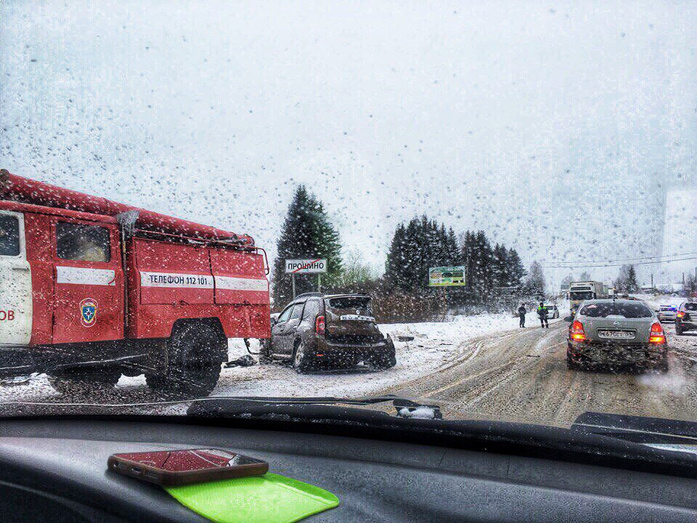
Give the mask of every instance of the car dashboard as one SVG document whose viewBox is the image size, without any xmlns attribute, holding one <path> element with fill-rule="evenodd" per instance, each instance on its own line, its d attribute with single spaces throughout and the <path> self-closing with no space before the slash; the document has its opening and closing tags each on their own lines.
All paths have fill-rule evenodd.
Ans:
<svg viewBox="0 0 697 523">
<path fill-rule="evenodd" d="M 695 521 L 697 517 L 696 481 L 693 479 L 544 459 L 399 442 L 330 435 L 156 422 L 68 420 L 4 420 L 0 437 L 0 518 L 4 521 L 205 521 L 174 500 L 162 488 L 107 471 L 107 459 L 112 453 L 208 446 L 227 448 L 269 461 L 271 471 L 316 485 L 339 496 L 340 507 L 309 518 L 313 521 Z"/>
</svg>

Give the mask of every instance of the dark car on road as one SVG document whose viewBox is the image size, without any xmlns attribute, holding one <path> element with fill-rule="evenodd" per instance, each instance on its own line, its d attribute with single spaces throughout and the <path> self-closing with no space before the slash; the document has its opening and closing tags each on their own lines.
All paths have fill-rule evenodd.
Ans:
<svg viewBox="0 0 697 523">
<path fill-rule="evenodd" d="M 676 334 L 681 335 L 686 331 L 691 330 L 697 330 L 697 302 L 683 302 L 678 308 L 676 313 L 675 322 Z"/>
<path fill-rule="evenodd" d="M 391 338 L 383 336 L 378 327 L 372 313 L 370 296 L 357 294 L 326 295 L 318 293 L 301 294 L 281 312 L 273 325 L 270 343 L 266 347 L 267 358 L 291 360 L 294 368 L 300 373 L 319 366 L 328 367 L 350 367 L 362 362 L 381 370 L 393 367 L 396 363 L 395 347 Z"/>
<path fill-rule="evenodd" d="M 598 299 L 585 301 L 573 318 L 569 331 L 567 351 L 567 364 L 570 369 L 591 365 L 622 366 L 629 365 L 641 368 L 655 368 L 661 371 L 667 371 L 667 340 L 663 329 L 654 311 L 641 301 L 635 300 Z"/>
</svg>

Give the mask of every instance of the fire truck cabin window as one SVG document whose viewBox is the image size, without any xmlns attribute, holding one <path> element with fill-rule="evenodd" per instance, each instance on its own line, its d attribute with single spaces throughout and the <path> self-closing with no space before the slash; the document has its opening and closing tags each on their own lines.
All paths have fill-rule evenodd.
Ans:
<svg viewBox="0 0 697 523">
<path fill-rule="evenodd" d="M 15 256 L 19 255 L 20 251 L 19 226 L 19 222 L 17 218 L 13 216 L 4 215 L 0 215 L 0 255 L 5 256 Z"/>
<path fill-rule="evenodd" d="M 59 222 L 56 229 L 57 233 L 57 252 L 59 259 L 76 260 L 95 262 L 106 262 L 110 261 L 110 237 L 109 230 L 103 227 L 87 225 Z"/>
</svg>

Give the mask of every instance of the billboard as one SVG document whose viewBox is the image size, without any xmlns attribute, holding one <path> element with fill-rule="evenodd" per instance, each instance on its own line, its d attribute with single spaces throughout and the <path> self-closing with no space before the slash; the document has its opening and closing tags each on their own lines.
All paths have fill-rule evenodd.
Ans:
<svg viewBox="0 0 697 523">
<path fill-rule="evenodd" d="M 323 273 L 327 272 L 327 259 L 285 259 L 285 272 L 293 274 L 308 274 Z"/>
<path fill-rule="evenodd" d="M 451 267 L 435 267 L 429 268 L 429 286 L 434 287 L 450 287 L 465 286 L 465 266 L 453 266 Z"/>
</svg>

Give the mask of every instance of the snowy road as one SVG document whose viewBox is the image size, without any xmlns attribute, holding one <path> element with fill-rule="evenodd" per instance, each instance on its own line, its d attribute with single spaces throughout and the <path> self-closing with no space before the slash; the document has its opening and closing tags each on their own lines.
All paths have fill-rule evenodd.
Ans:
<svg viewBox="0 0 697 523">
<path fill-rule="evenodd" d="M 386 390 L 383 392 L 422 398 L 440 405 L 446 418 L 472 418 L 520 420 L 568 425 L 582 412 L 592 411 L 693 420 L 697 418 L 697 333 L 676 337 L 673 325 L 666 325 L 670 346 L 670 368 L 667 374 L 646 373 L 642 374 L 568 370 L 565 361 L 567 323 L 556 321 L 546 330 L 534 328 L 481 337 L 471 342 L 474 350 L 448 368 Z"/>
<path fill-rule="evenodd" d="M 333 396 L 354 397 L 389 393 L 440 404 L 446 419 L 476 417 L 540 422 L 567 425 L 578 415 L 588 410 L 693 420 L 697 419 L 697 333 L 677 337 L 671 324 L 666 326 L 670 349 L 670 368 L 667 374 L 640 374 L 579 371 L 568 370 L 565 363 L 566 329 L 568 324 L 561 320 L 552 321 L 549 330 L 538 328 L 531 317 L 528 329 L 517 329 L 517 319 L 505 315 L 460 317 L 453 322 L 394 325 L 382 326 L 383 330 L 393 335 L 414 337 L 410 342 L 397 342 L 398 366 L 383 372 L 376 372 L 366 367 L 337 371 L 322 371 L 300 375 L 286 364 L 278 363 L 223 369 L 213 396 Z M 46 377 L 42 375 L 20 384 L 0 386 L 0 411 L 16 412 L 17 406 L 11 402 L 64 403 L 96 403 L 100 405 L 81 409 L 99 412 L 109 405 L 119 405 L 108 411 L 123 413 L 184 413 L 186 407 L 182 404 L 150 406 L 136 405 L 164 400 L 147 388 L 143 377 L 131 378 L 122 377 L 116 389 L 98 392 L 98 396 L 74 398 L 59 395 L 51 388 Z M 243 354 L 243 344 L 233 343 L 230 350 L 231 359 Z"/>
<path fill-rule="evenodd" d="M 211 396 L 330 396 L 353 397 L 379 394 L 384 389 L 448 367 L 454 361 L 459 361 L 473 349 L 467 342 L 485 333 L 492 335 L 516 327 L 517 319 L 505 314 L 459 317 L 455 321 L 442 323 L 394 324 L 381 326 L 381 330 L 392 335 L 395 340 L 400 336 L 412 337 L 412 341 L 405 342 L 395 341 L 398 364 L 393 368 L 379 373 L 366 367 L 335 371 L 321 371 L 299 375 L 287 364 L 280 362 L 244 367 L 222 368 L 219 382 Z M 161 401 L 163 399 L 148 389 L 143 376 L 132 378 L 122 377 L 114 391 L 99 391 L 99 396 L 92 398 L 62 396 L 53 390 L 44 374 L 23 383 L 0 386 L 0 412 L 4 404 L 15 401 L 47 403 L 72 402 L 110 404 L 129 404 Z M 230 340 L 229 359 L 234 359 L 246 353 L 241 340 Z M 166 407 L 165 412 L 183 412 L 185 407 Z M 143 407 L 128 410 L 142 411 Z"/>
</svg>

